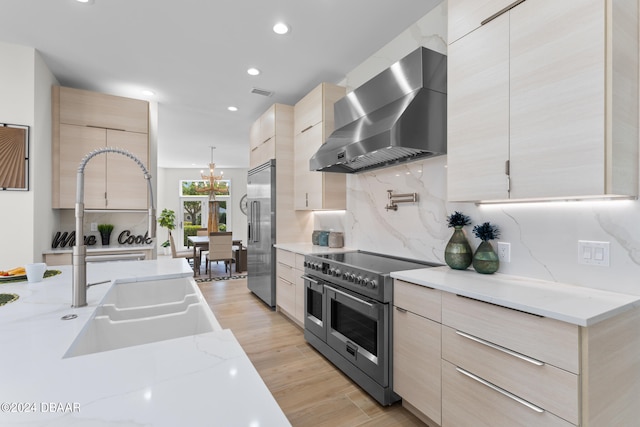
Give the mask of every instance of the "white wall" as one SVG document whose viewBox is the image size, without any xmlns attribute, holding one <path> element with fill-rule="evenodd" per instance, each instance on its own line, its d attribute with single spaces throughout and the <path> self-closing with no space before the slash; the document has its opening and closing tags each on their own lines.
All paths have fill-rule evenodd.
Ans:
<svg viewBox="0 0 640 427">
<path fill-rule="evenodd" d="M 51 207 L 51 85 L 57 82 L 42 60 L 39 54 L 32 48 L 0 42 L 0 55 L 2 62 L 0 69 L 0 122 L 30 126 L 30 191 L 0 191 L 0 233 L 4 242 L 0 247 L 0 268 L 10 268 L 42 259 L 42 250 L 46 248 L 57 218 Z"/>
<path fill-rule="evenodd" d="M 202 179 L 200 173 L 202 169 L 182 168 L 158 168 L 158 195 L 157 208 L 158 216 L 164 208 L 170 209 L 176 212 L 178 218 L 180 205 L 179 192 L 179 184 L 180 180 L 197 180 Z M 231 222 L 229 230 L 233 232 L 233 237 L 247 243 L 247 217 L 243 214 L 239 208 L 239 203 L 242 196 L 246 194 L 247 188 L 247 174 L 248 170 L 243 168 L 216 168 L 216 175 L 222 171 L 224 174 L 224 179 L 231 179 L 231 185 L 230 198 L 227 205 L 231 216 Z M 167 233 L 166 229 L 158 228 L 158 242 L 161 243 L 167 239 Z M 175 244 L 179 244 L 177 240 Z"/>
<path fill-rule="evenodd" d="M 443 251 L 453 231 L 446 226 L 446 216 L 458 210 L 470 216 L 474 224 L 490 221 L 501 229 L 500 241 L 510 242 L 512 263 L 502 263 L 499 272 L 640 295 L 640 201 L 563 202 L 481 206 L 470 203 L 454 204 L 446 202 L 446 155 L 398 166 L 348 176 L 348 208 L 346 213 L 316 214 L 315 229 L 344 229 L 346 245 L 360 249 L 436 262 L 444 263 Z M 420 20 L 350 73 L 344 83 L 351 88 L 355 88 L 421 45 L 446 54 L 446 2 Z M 611 266 L 605 267 L 578 265 L 577 240 L 609 241 L 611 245 Z M 385 210 L 388 188 L 403 193 L 418 192 L 419 204 L 401 204 L 397 212 Z M 472 236 L 472 227 L 467 227 L 467 235 L 473 248 L 480 242 Z"/>
</svg>

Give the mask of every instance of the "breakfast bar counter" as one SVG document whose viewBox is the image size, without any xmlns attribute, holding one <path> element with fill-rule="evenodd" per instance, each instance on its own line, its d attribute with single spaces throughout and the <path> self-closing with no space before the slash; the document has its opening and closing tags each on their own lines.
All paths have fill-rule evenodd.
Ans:
<svg viewBox="0 0 640 427">
<path fill-rule="evenodd" d="M 18 300 L 0 307 L 2 386 L 0 390 L 0 425 L 59 426 L 82 425 L 154 426 L 199 425 L 278 426 L 289 425 L 285 416 L 230 330 L 223 330 L 214 319 L 212 332 L 69 357 L 67 352 L 111 287 L 128 283 L 179 278 L 191 279 L 192 271 L 183 259 L 97 263 L 86 266 L 88 283 L 107 282 L 91 286 L 87 291 L 88 307 L 71 308 L 71 266 L 54 267 L 63 273 L 36 283 L 0 283 L 0 293 L 18 294 Z M 68 315 L 78 316 L 70 320 L 61 320 Z"/>
</svg>

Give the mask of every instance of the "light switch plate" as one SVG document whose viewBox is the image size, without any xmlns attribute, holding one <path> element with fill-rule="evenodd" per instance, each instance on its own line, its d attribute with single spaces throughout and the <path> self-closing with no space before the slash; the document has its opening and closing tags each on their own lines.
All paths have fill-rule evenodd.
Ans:
<svg viewBox="0 0 640 427">
<path fill-rule="evenodd" d="M 90 226 L 91 231 L 98 231 L 97 223 L 91 223 Z"/>
<path fill-rule="evenodd" d="M 608 267 L 610 264 L 610 242 L 589 241 L 579 240 L 578 243 L 578 264 L 604 266 Z"/>
</svg>

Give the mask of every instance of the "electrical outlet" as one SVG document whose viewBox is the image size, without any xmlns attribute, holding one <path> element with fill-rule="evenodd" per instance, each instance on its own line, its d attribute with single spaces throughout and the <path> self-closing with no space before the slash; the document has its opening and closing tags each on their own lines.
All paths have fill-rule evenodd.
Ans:
<svg viewBox="0 0 640 427">
<path fill-rule="evenodd" d="M 510 261 L 510 243 L 506 242 L 498 242 L 497 246 L 498 248 L 498 253 L 499 261 L 505 263 L 509 263 Z"/>
<path fill-rule="evenodd" d="M 586 241 L 578 240 L 578 264 L 604 266 L 608 267 L 610 264 L 610 242 Z"/>
<path fill-rule="evenodd" d="M 91 223 L 90 226 L 91 231 L 98 231 L 97 223 Z"/>
</svg>

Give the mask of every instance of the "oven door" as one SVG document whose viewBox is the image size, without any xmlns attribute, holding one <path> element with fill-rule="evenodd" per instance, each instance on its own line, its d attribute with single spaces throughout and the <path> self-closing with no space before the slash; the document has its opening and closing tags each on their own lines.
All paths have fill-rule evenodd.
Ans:
<svg viewBox="0 0 640 427">
<path fill-rule="evenodd" d="M 327 344 L 336 351 L 381 385 L 386 387 L 389 383 L 389 371 L 387 362 L 389 349 L 389 311 L 388 304 L 367 300 L 356 294 L 329 286 L 325 286 L 327 314 Z"/>
<path fill-rule="evenodd" d="M 326 331 L 325 327 L 326 309 L 324 296 L 325 290 L 324 282 L 306 274 L 301 277 L 304 279 L 305 299 L 305 309 L 304 328 L 319 338 L 326 343 Z"/>
</svg>

